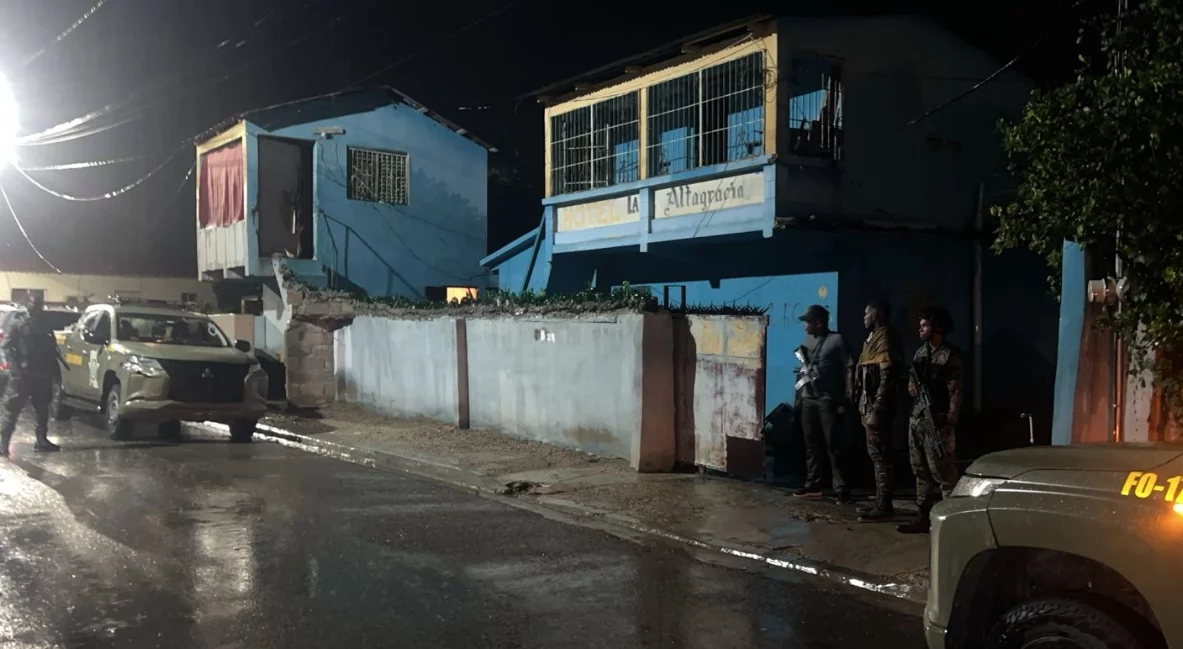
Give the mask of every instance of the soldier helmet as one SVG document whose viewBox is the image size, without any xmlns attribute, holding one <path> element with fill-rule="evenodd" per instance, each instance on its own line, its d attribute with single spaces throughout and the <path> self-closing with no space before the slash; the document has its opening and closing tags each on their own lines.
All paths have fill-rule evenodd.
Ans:
<svg viewBox="0 0 1183 649">
<path fill-rule="evenodd" d="M 920 320 L 927 320 L 933 328 L 945 334 L 953 333 L 954 329 L 954 324 L 951 316 L 949 312 L 942 308 L 931 308 L 923 311 L 920 316 Z"/>
</svg>

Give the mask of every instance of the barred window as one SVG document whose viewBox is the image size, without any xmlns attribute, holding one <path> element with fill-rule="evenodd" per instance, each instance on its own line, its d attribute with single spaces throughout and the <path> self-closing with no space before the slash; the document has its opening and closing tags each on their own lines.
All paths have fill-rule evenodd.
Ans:
<svg viewBox="0 0 1183 649">
<path fill-rule="evenodd" d="M 406 205 L 409 201 L 409 173 L 408 154 L 349 147 L 348 152 L 348 199 L 354 200 L 401 205 Z"/>
</svg>

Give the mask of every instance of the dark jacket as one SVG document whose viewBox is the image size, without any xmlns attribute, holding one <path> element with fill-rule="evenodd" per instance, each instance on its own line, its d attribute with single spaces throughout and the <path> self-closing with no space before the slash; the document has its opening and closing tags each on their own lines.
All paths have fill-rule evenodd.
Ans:
<svg viewBox="0 0 1183 649">
<path fill-rule="evenodd" d="M 60 374 L 58 349 L 53 331 L 44 320 L 31 313 L 29 316 L 17 318 L 7 333 L 4 345 L 5 355 L 11 375 L 15 377 L 54 379 Z"/>
</svg>

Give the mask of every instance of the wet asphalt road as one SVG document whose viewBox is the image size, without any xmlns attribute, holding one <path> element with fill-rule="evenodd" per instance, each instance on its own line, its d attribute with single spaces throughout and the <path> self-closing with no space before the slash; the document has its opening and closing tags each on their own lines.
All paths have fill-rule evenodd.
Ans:
<svg viewBox="0 0 1183 649">
<path fill-rule="evenodd" d="M 0 646 L 7 648 L 60 647 L 262 648 L 395 647 L 608 647 L 738 647 L 923 647 L 918 609 L 895 600 L 780 571 L 754 573 L 696 560 L 680 548 L 655 541 L 642 545 L 429 482 L 392 475 L 266 443 L 235 445 L 187 429 L 184 444 L 159 444 L 147 430 L 135 442 L 113 443 L 84 422 L 55 423 L 52 435 L 65 449 L 56 455 L 34 455 L 27 421 L 16 436 L 11 463 L 0 461 Z"/>
</svg>

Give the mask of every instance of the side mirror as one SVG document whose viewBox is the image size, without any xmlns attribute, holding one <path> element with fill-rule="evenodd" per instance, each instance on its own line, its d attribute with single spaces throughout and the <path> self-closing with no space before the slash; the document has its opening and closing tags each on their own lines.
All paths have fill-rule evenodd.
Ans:
<svg viewBox="0 0 1183 649">
<path fill-rule="evenodd" d="M 251 343 L 245 340 L 240 339 L 235 341 L 234 346 L 237 349 L 245 353 L 249 353 L 252 349 Z"/>
</svg>

